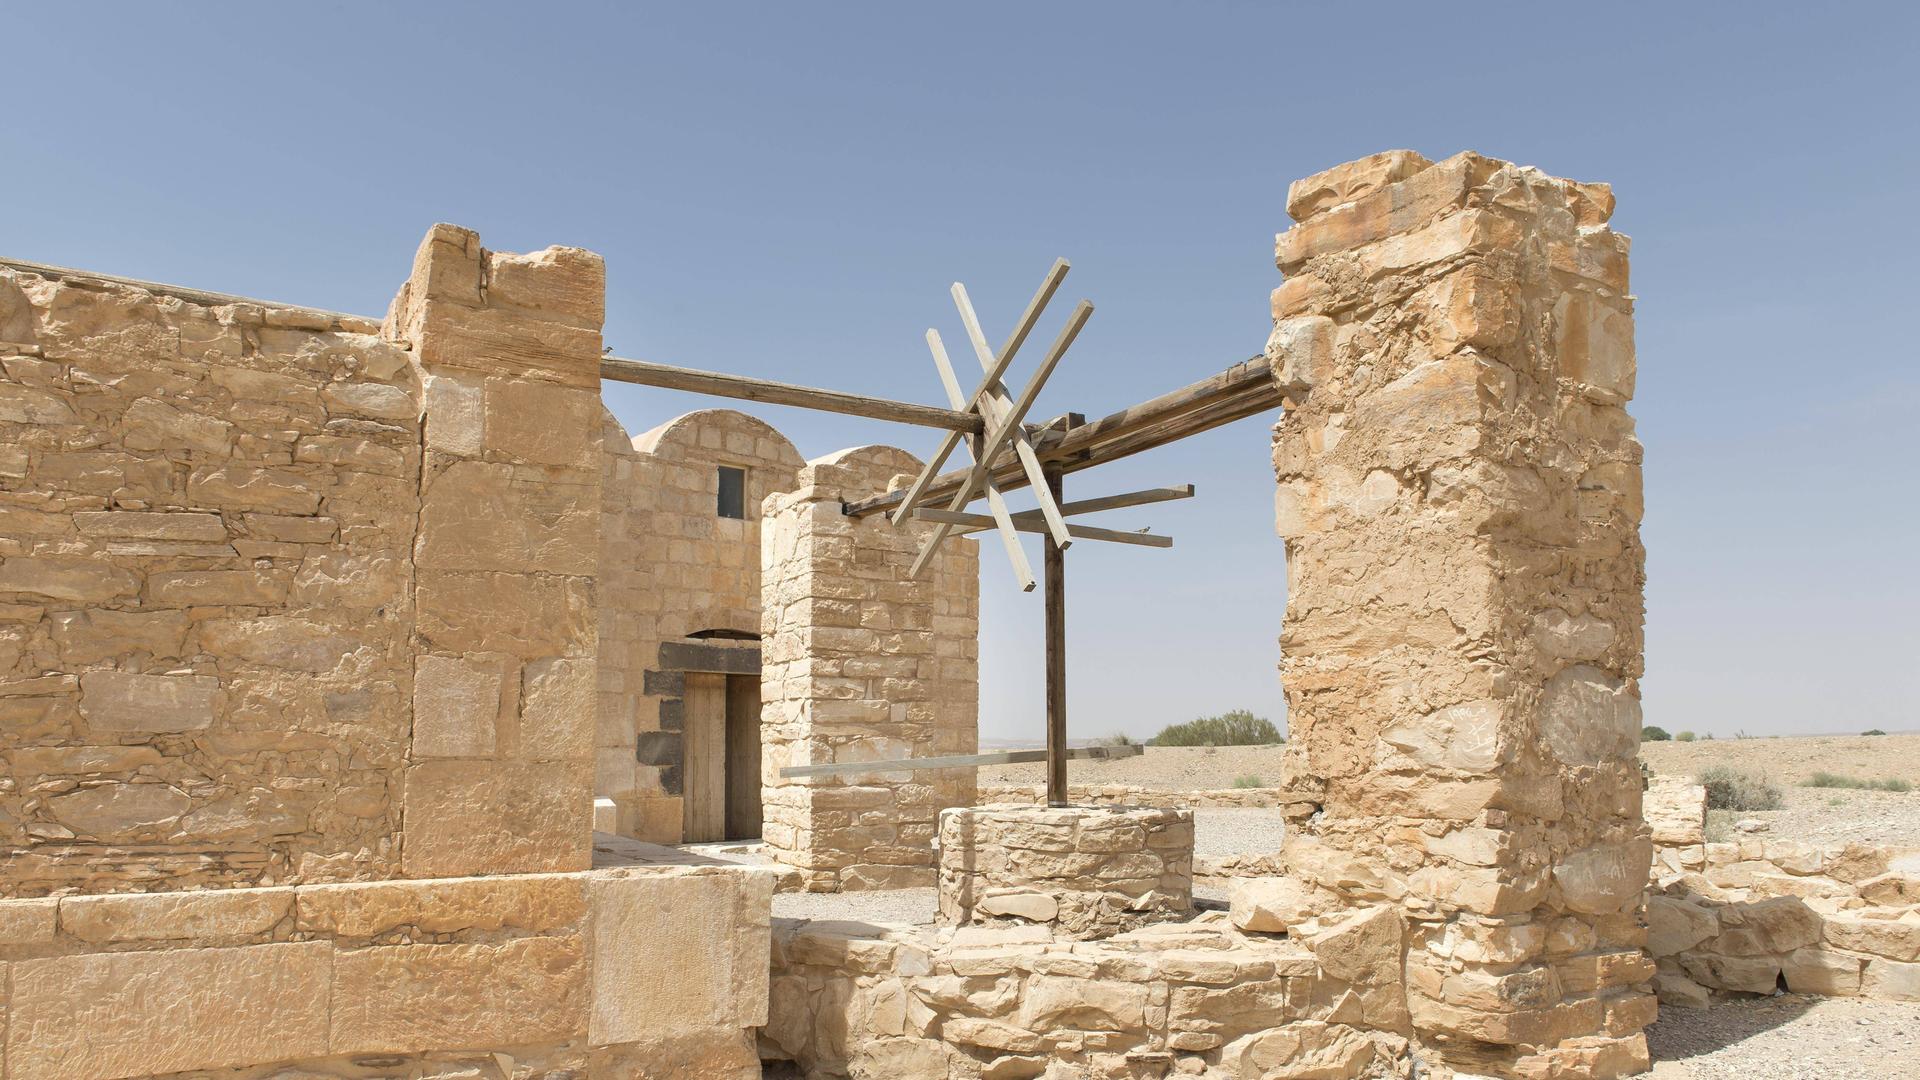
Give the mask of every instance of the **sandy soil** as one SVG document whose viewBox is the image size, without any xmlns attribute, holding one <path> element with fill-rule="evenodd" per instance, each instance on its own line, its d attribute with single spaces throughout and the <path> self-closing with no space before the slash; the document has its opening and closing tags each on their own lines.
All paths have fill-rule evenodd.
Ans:
<svg viewBox="0 0 1920 1080">
<path fill-rule="evenodd" d="M 1125 784 L 1165 790 L 1203 790 L 1232 788 L 1237 777 L 1257 776 L 1261 787 L 1278 783 L 1283 745 L 1244 747 L 1147 747 L 1141 756 L 1111 760 L 1069 761 L 1068 770 L 1069 784 Z M 980 783 L 1041 784 L 1046 780 L 1043 762 L 980 769 Z"/>
<path fill-rule="evenodd" d="M 1815 736 L 1642 743 L 1641 756 L 1655 773 L 1666 775 L 1693 775 L 1709 765 L 1719 764 L 1760 774 L 1783 786 L 1797 784 L 1819 770 L 1864 779 L 1904 779 L 1920 787 L 1920 734 L 1897 734 L 1884 736 Z"/>
<path fill-rule="evenodd" d="M 1646 1031 L 1655 1065 L 1649 1080 L 1858 1080 L 1920 1076 L 1920 1003 L 1783 995 L 1723 1002 L 1705 1010 L 1662 1008 L 1659 1020 Z"/>
</svg>

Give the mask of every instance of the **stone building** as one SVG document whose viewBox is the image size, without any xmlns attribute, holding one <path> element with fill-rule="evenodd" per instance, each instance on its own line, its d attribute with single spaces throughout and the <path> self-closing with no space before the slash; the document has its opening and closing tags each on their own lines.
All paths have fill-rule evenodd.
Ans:
<svg viewBox="0 0 1920 1080">
<path fill-rule="evenodd" d="M 13 262 L 0 269 L 0 1080 L 105 1080 L 166 1075 L 753 1077 L 764 1052 L 824 1076 L 1607 1077 L 1643 1070 L 1654 1000 L 1644 892 L 1652 846 L 1633 762 L 1641 665 L 1640 451 L 1626 407 L 1635 372 L 1625 238 L 1610 231 L 1611 191 L 1468 153 L 1436 163 L 1404 150 L 1351 162 L 1292 185 L 1270 336 L 1249 415 L 1283 400 L 1272 455 L 1290 581 L 1281 652 L 1293 731 L 1281 876 L 1235 881 L 1232 914 L 1192 912 L 1189 812 L 975 808 L 972 774 L 883 770 L 785 779 L 781 767 L 963 753 L 977 748 L 978 552 L 950 540 L 920 583 L 904 574 L 928 525 L 848 512 L 920 467 L 904 451 L 866 446 L 806 462 L 779 433 L 736 411 L 696 411 L 631 440 L 598 401 L 605 271 L 590 251 L 489 252 L 468 229 L 433 227 L 384 321 Z M 850 891 L 939 882 L 944 924 L 772 922 L 773 873 L 644 843 L 755 837 L 801 888 Z M 1719 942 L 1681 967 L 1717 976 Z"/>
</svg>

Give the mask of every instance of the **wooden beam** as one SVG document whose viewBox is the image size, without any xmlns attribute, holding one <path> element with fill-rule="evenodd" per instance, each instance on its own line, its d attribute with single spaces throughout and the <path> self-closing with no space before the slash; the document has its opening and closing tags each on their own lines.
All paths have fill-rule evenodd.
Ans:
<svg viewBox="0 0 1920 1080">
<path fill-rule="evenodd" d="M 844 775 L 871 772 L 919 771 L 943 769 L 976 768 L 995 765 L 1047 761 L 1048 750 L 1030 749 L 966 755 L 952 755 L 924 758 L 889 759 L 865 762 L 847 762 L 783 767 L 778 772 L 782 778 L 793 778 Z M 1092 746 L 1066 749 L 1065 758 L 1078 760 L 1101 760 L 1125 758 L 1144 754 L 1144 747 L 1134 744 L 1117 746 Z"/>
<path fill-rule="evenodd" d="M 960 411 L 971 412 L 989 390 L 999 383 L 1019 349 L 1071 268 L 1065 258 L 1058 258 L 1049 270 L 994 362 L 965 403 L 954 406 Z M 892 519 L 896 525 L 905 520 L 907 514 L 922 498 L 926 488 L 957 445 L 959 438 L 950 435 L 927 462 L 916 479 L 903 494 Z"/>
<path fill-rule="evenodd" d="M 1015 574 L 1023 592 L 1031 591 L 1035 586 L 1032 569 L 1012 522 L 1011 517 L 1004 500 L 996 486 L 988 482 L 985 491 L 994 525 L 1000 533 Z M 930 328 L 926 334 L 926 340 L 943 387 L 951 401 L 958 407 L 962 401 L 959 385 L 948 358 L 942 339 L 936 330 Z"/>
<path fill-rule="evenodd" d="M 740 399 L 795 406 L 914 425 L 946 429 L 960 434 L 979 433 L 987 428 L 982 418 L 972 413 L 747 377 L 682 368 L 607 355 L 600 360 L 601 379 Z"/>
<path fill-rule="evenodd" d="M 1109 510 L 1191 498 L 1195 493 L 1194 485 L 1188 484 L 1175 487 L 1152 488 L 1134 492 L 1074 501 L 1062 504 L 1060 508 L 1063 514 L 1074 515 L 1101 512 Z M 1023 511 L 1014 515 L 1014 521 L 1039 520 L 1038 511 Z"/>
<path fill-rule="evenodd" d="M 1173 546 L 1172 536 L 1141 531 L 1125 531 L 1069 523 L 1068 529 L 1075 538 L 1160 548 L 1169 548 Z M 922 507 L 913 512 L 914 518 L 960 527 L 969 532 L 996 528 L 996 520 L 992 517 L 975 513 Z M 1014 515 L 1010 523 L 1017 532 L 1046 534 L 1050 531 L 1044 522 L 1037 518 L 1022 520 L 1019 515 Z"/>
<path fill-rule="evenodd" d="M 1272 382 L 1265 357 L 1255 357 L 1221 373 L 1053 437 L 1050 431 L 1035 440 L 1035 449 L 1043 463 L 1057 463 L 1068 474 L 1150 449 L 1251 416 L 1279 409 L 1282 403 L 1282 390 Z M 857 517 L 891 510 L 900 503 L 898 492 L 864 500 L 849 506 L 848 513 Z M 994 469 L 993 479 L 1004 493 L 1027 485 L 1024 469 L 1016 463 L 1007 463 Z M 924 498 L 935 499 L 959 488 L 967 473 L 955 471 L 939 475 L 929 485 Z"/>
<path fill-rule="evenodd" d="M 989 431 L 972 467 L 962 479 L 949 505 L 950 510 L 961 510 L 971 501 L 992 469 L 992 465 L 1014 430 L 1018 428 L 1051 374 L 1093 312 L 1092 302 L 1083 299 L 1076 306 L 1053 344 L 1013 405 Z M 941 523 L 925 540 L 907 574 L 908 579 L 917 579 L 949 531 L 949 527 Z"/>
<path fill-rule="evenodd" d="M 1063 549 L 1070 546 L 1071 538 L 1063 518 L 1045 483 L 1043 471 L 1026 432 L 1016 427 L 1012 437 L 1012 444 L 1029 483 L 1038 497 L 1039 509 L 1049 528 L 1049 536 Z M 983 331 L 963 285 L 955 282 L 951 291 L 965 329 L 983 370 L 992 370 L 993 359 Z M 1002 383 L 996 382 L 980 402 L 989 422 L 998 423 L 1011 408 L 1012 402 Z"/>
<path fill-rule="evenodd" d="M 1068 805 L 1067 760 L 1067 720 L 1064 552 L 1049 536 L 1044 542 L 1043 562 L 1045 583 L 1044 652 L 1047 742 L 1047 770 L 1046 793 L 1048 806 L 1061 807 Z M 1056 468 L 1048 470 L 1036 491 L 1046 490 L 1057 499 L 1062 496 L 1062 473 Z"/>
</svg>

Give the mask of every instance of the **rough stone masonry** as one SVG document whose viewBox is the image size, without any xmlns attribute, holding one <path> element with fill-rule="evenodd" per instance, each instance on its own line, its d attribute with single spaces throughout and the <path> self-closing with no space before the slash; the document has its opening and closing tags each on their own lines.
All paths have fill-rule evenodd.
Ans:
<svg viewBox="0 0 1920 1080">
<path fill-rule="evenodd" d="M 1346 164 L 1292 184 L 1286 208 L 1297 224 L 1279 236 L 1270 356 L 1289 397 L 1273 441 L 1278 532 L 1286 539 L 1289 587 L 1281 661 L 1293 736 L 1285 782 L 1295 793 L 1285 854 L 1292 904 L 1309 911 L 1388 901 L 1405 909 L 1407 1004 L 1412 1031 L 1439 1058 L 1464 1071 L 1523 1076 L 1613 1076 L 1646 1066 L 1642 1027 L 1654 1017 L 1641 897 L 1651 855 L 1636 764 L 1642 648 L 1641 448 L 1626 410 L 1635 372 L 1627 239 L 1606 225 L 1615 201 L 1607 185 L 1572 182 L 1466 152 L 1438 163 L 1398 150 Z"/>
</svg>

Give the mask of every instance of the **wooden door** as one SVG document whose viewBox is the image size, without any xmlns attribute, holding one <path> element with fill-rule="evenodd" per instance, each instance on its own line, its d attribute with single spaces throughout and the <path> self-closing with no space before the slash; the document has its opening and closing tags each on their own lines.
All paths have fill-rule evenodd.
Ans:
<svg viewBox="0 0 1920 1080">
<path fill-rule="evenodd" d="M 725 835 L 728 840 L 758 839 L 762 834 L 760 695 L 759 676 L 734 675 L 726 677 L 726 782 Z"/>
<path fill-rule="evenodd" d="M 694 843 L 714 842 L 726 839 L 727 749 L 728 708 L 727 675 L 687 672 L 684 691 L 682 785 L 684 842 Z"/>
</svg>

